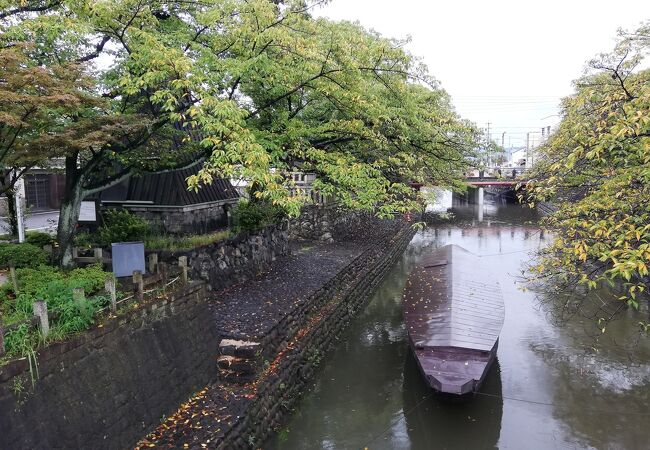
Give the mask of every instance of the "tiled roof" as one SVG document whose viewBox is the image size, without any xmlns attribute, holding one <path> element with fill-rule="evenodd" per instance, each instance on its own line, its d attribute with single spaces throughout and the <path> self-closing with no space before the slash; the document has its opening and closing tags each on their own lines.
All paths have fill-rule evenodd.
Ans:
<svg viewBox="0 0 650 450">
<path fill-rule="evenodd" d="M 105 201 L 140 202 L 157 205 L 174 206 L 184 206 L 235 199 L 239 197 L 238 193 L 228 180 L 218 178 L 214 178 L 212 183 L 204 185 L 196 192 L 188 190 L 186 179 L 190 176 L 196 174 L 201 166 L 160 173 L 146 174 L 132 177 L 122 183 L 102 191 L 98 196 L 100 200 Z"/>
</svg>

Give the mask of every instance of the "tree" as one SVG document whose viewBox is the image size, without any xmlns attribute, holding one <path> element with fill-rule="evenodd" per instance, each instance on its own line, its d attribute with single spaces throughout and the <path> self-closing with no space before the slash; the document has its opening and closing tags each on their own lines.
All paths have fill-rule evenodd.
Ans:
<svg viewBox="0 0 650 450">
<path fill-rule="evenodd" d="M 17 224 L 15 214 L 14 187 L 19 178 L 27 171 L 38 165 L 47 165 L 52 158 L 63 155 L 66 145 L 44 147 L 43 142 L 51 136 L 64 131 L 73 121 L 75 116 L 81 109 L 94 106 L 96 102 L 89 93 L 90 79 L 84 76 L 75 64 L 55 64 L 46 67 L 36 64 L 30 55 L 34 47 L 26 44 L 13 44 L 0 41 L 0 96 L 3 100 L 0 107 L 0 193 L 7 196 L 12 235 L 17 233 Z"/>
<path fill-rule="evenodd" d="M 647 288 L 650 259 L 650 114 L 650 69 L 639 70 L 639 64 L 650 49 L 650 28 L 647 24 L 632 34 L 623 33 L 613 53 L 602 55 L 590 62 L 591 71 L 575 82 L 576 93 L 563 101 L 562 120 L 559 127 L 540 150 L 542 156 L 527 187 L 533 201 L 550 200 L 556 202 L 559 209 L 544 222 L 558 235 L 552 245 L 543 251 L 543 260 L 536 268 L 539 276 L 553 276 L 565 286 L 582 285 L 592 289 L 604 284 L 621 287 L 621 305 L 637 306 Z M 599 317 L 607 322 L 613 316 Z"/>
<path fill-rule="evenodd" d="M 151 98 L 161 91 L 151 92 L 154 85 L 167 87 L 167 92 L 175 92 L 168 84 L 174 80 L 169 71 L 177 62 L 167 60 L 150 63 L 144 70 L 137 62 L 127 59 L 132 49 L 125 32 L 127 26 L 138 26 L 142 10 L 148 6 L 141 2 L 124 2 L 94 7 L 88 2 L 53 2 L 33 5 L 21 3 L 0 13 L 0 18 L 5 18 L 3 40 L 6 47 L 26 46 L 25 41 L 35 42 L 28 64 L 38 67 L 37 72 L 76 74 L 69 81 L 78 78 L 85 80 L 84 103 L 79 102 L 61 114 L 53 115 L 51 105 L 44 112 L 51 122 L 39 122 L 43 132 L 36 138 L 38 153 L 31 149 L 23 153 L 39 157 L 33 159 L 38 163 L 60 157 L 64 163 L 66 179 L 57 233 L 59 263 L 64 266 L 72 265 L 71 248 L 81 203 L 84 198 L 121 181 L 139 171 L 171 166 L 178 161 L 174 158 L 184 153 L 192 145 L 183 147 L 169 145 L 178 133 L 170 124 L 169 117 L 159 101 Z M 120 41 L 122 47 L 113 54 L 119 61 L 107 70 L 97 71 L 91 64 L 105 49 L 106 44 L 112 39 Z M 43 80 L 32 80 L 31 87 L 39 92 L 43 90 Z M 41 96 L 41 102 L 61 101 L 54 94 L 47 97 Z M 160 45 L 141 57 L 156 57 L 155 52 L 161 50 Z M 162 138 L 169 151 L 161 155 L 159 145 Z M 15 158 L 21 153 L 16 147 L 8 154 Z M 91 74 L 95 77 L 92 84 L 87 82 Z M 21 162 L 22 172 L 30 167 Z M 17 66 L 9 68 L 8 73 L 21 68 Z M 70 101 L 76 99 L 69 93 L 65 93 Z M 129 60 L 120 65 L 120 57 Z M 149 9 L 147 17 L 155 17 Z M 133 84 L 129 84 L 128 75 L 133 79 Z M 118 28 L 123 21 L 128 25 Z M 104 26 L 106 33 L 99 32 Z"/>
<path fill-rule="evenodd" d="M 237 16 L 243 28 L 251 30 L 255 39 L 220 42 L 218 48 L 229 48 L 232 59 L 228 61 L 229 82 L 218 95 L 234 102 L 241 114 L 234 123 L 235 129 L 224 130 L 220 118 L 202 104 L 189 109 L 194 124 L 204 130 L 216 130 L 216 140 L 206 139 L 204 143 L 213 153 L 205 169 L 189 181 L 193 187 L 213 176 L 241 177 L 254 181 L 257 196 L 284 205 L 296 213 L 303 199 L 288 196 L 288 173 L 296 168 L 317 173 L 318 177 L 315 187 L 324 193 L 335 197 L 348 207 L 371 210 L 377 207 L 381 216 L 416 208 L 419 202 L 416 194 L 407 184 L 412 181 L 440 184 L 456 184 L 467 153 L 476 139 L 476 130 L 468 123 L 461 121 L 453 111 L 447 95 L 427 73 L 426 68 L 402 49 L 404 43 L 385 39 L 354 24 L 314 20 L 301 10 L 277 19 L 267 1 L 248 2 L 246 13 Z M 242 139 L 228 142 L 227 138 L 235 134 Z"/>
<path fill-rule="evenodd" d="M 458 183 L 468 149 L 474 148 L 475 128 L 455 115 L 447 95 L 427 73 L 424 66 L 402 49 L 404 43 L 385 39 L 356 25 L 312 18 L 309 10 L 320 2 L 251 0 L 214 0 L 194 1 L 126 0 L 99 3 L 79 0 L 55 2 L 15 3 L 5 25 L 8 35 L 16 41 L 29 40 L 40 43 L 37 57 L 46 64 L 65 60 L 87 65 L 107 105 L 85 113 L 77 125 L 57 138 L 76 142 L 66 154 L 67 182 L 58 233 L 62 263 L 69 263 L 69 246 L 82 197 L 136 173 L 169 168 L 207 158 L 204 168 L 187 182 L 195 190 L 215 176 L 247 178 L 254 198 L 279 204 L 295 215 L 307 198 L 292 196 L 289 172 L 296 169 L 318 173 L 317 188 L 353 208 L 372 210 L 385 217 L 420 206 L 418 194 L 409 187 L 409 182 Z M 160 152 L 160 142 L 181 129 L 199 137 L 200 145 L 164 146 L 171 151 Z M 111 65 L 91 65 L 100 54 L 110 54 Z"/>
</svg>

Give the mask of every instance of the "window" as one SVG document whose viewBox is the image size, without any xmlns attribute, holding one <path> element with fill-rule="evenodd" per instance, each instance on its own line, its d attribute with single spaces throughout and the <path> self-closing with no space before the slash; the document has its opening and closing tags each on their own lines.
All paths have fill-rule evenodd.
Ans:
<svg viewBox="0 0 650 450">
<path fill-rule="evenodd" d="M 50 195 L 50 176 L 47 174 L 33 174 L 25 176 L 25 191 L 27 207 L 33 210 L 43 210 L 50 209 L 50 201 L 49 203 Z"/>
</svg>

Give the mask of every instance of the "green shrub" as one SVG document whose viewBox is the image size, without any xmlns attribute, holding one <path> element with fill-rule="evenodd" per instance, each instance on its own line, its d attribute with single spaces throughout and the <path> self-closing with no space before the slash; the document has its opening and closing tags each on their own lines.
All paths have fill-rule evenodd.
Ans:
<svg viewBox="0 0 650 450">
<path fill-rule="evenodd" d="M 28 243 L 18 244 L 8 244 L 2 243 L 0 246 L 0 268 L 8 268 L 12 262 L 16 268 L 34 268 L 48 263 L 49 257 L 45 251 L 37 246 Z"/>
<path fill-rule="evenodd" d="M 93 234 L 88 231 L 81 231 L 75 235 L 74 240 L 74 245 L 77 247 L 81 247 L 90 248 L 94 246 L 99 245 L 97 234 Z"/>
<path fill-rule="evenodd" d="M 99 228 L 99 243 L 105 247 L 115 242 L 143 241 L 149 233 L 150 227 L 147 221 L 139 217 L 132 214 L 127 210 L 120 209 L 110 210 L 104 213 L 104 225 Z"/>
<path fill-rule="evenodd" d="M 71 271 L 67 276 L 68 281 L 71 288 L 82 288 L 87 292 L 95 292 L 103 290 L 107 274 L 98 263 L 94 265 L 91 265 L 84 268 L 77 268 Z"/>
<path fill-rule="evenodd" d="M 279 223 L 285 216 L 285 212 L 281 207 L 270 204 L 266 202 L 259 202 L 241 201 L 233 211 L 233 226 L 236 231 L 254 232 L 266 226 Z"/>
<path fill-rule="evenodd" d="M 26 240 L 25 238 L 26 243 L 31 244 L 37 247 L 42 248 L 47 245 L 52 245 L 55 240 L 53 236 L 47 233 L 35 231 L 28 231 L 26 234 Z"/>
<path fill-rule="evenodd" d="M 53 335 L 61 337 L 86 329 L 92 324 L 95 312 L 109 303 L 109 299 L 102 292 L 107 273 L 98 265 L 75 269 L 69 272 L 64 272 L 54 267 L 42 266 L 37 269 L 30 268 L 17 270 L 19 294 L 15 295 L 10 284 L 5 284 L 0 292 L 0 309 L 6 324 L 16 323 L 27 319 L 32 316 L 32 303 L 37 300 L 45 300 L 52 316 L 56 318 L 51 321 Z M 24 355 L 27 347 L 35 349 L 38 344 L 34 339 L 33 334 L 19 328 L 5 342 L 8 355 Z M 73 302 L 72 293 L 74 288 L 83 288 L 87 299 L 80 305 Z"/>
<path fill-rule="evenodd" d="M 26 324 L 22 324 L 5 334 L 5 350 L 9 356 L 26 356 L 38 346 L 41 340 L 40 335 L 36 329 Z"/>
</svg>

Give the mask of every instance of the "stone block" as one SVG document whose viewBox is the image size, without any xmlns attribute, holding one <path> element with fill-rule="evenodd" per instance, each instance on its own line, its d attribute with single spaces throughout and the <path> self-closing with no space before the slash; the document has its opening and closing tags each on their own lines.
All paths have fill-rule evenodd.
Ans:
<svg viewBox="0 0 650 450">
<path fill-rule="evenodd" d="M 235 356 L 221 355 L 217 360 L 217 365 L 219 369 L 226 371 L 230 371 L 235 372 L 239 374 L 254 374 L 256 370 L 255 364 L 249 359 L 234 357 Z"/>
<path fill-rule="evenodd" d="M 219 345 L 219 350 L 221 355 L 235 356 L 240 358 L 253 359 L 261 349 L 260 343 L 256 342 L 239 340 L 229 339 L 223 339 Z"/>
</svg>

